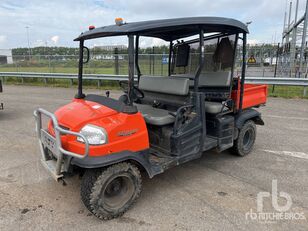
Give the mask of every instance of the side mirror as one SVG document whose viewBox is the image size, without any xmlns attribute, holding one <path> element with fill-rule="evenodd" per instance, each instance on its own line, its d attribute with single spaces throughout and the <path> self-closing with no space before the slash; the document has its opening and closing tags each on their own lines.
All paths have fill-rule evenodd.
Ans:
<svg viewBox="0 0 308 231">
<path fill-rule="evenodd" d="M 83 49 L 86 50 L 86 60 L 83 60 L 83 64 L 85 64 L 89 62 L 90 56 L 90 52 L 88 47 L 84 46 Z"/>
</svg>

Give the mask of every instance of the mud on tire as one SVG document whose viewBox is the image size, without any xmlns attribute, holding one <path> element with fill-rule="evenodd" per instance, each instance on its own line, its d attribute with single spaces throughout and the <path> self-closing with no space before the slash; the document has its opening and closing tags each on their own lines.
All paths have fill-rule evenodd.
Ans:
<svg viewBox="0 0 308 231">
<path fill-rule="evenodd" d="M 90 169 L 86 171 L 82 179 L 81 186 L 81 198 L 84 204 L 90 212 L 100 219 L 107 220 L 121 216 L 133 205 L 140 195 L 141 191 L 142 182 L 140 173 L 137 167 L 127 162 L 112 165 L 104 169 L 96 169 L 94 170 Z"/>
<path fill-rule="evenodd" d="M 244 156 L 248 154 L 252 151 L 255 142 L 256 136 L 256 126 L 254 122 L 255 121 L 249 120 L 245 122 L 245 123 L 239 131 L 238 139 L 234 140 L 234 145 L 231 149 L 231 152 L 236 155 L 240 156 Z"/>
</svg>

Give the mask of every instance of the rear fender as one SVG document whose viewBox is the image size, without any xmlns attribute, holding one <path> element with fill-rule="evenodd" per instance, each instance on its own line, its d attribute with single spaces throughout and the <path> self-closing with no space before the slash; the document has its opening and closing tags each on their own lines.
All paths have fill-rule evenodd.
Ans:
<svg viewBox="0 0 308 231">
<path fill-rule="evenodd" d="M 241 129 L 244 124 L 247 120 L 253 120 L 256 124 L 260 125 L 264 125 L 264 122 L 261 117 L 261 113 L 253 109 L 247 109 L 237 114 L 235 118 L 235 127 L 239 129 Z"/>
</svg>

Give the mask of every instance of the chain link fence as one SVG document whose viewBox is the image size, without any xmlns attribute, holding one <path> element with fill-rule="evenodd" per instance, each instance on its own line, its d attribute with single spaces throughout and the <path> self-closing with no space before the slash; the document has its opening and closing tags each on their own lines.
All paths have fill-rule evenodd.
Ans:
<svg viewBox="0 0 308 231">
<path fill-rule="evenodd" d="M 299 48 L 296 49 L 295 54 L 291 54 L 288 45 L 282 47 L 277 44 L 256 44 L 247 46 L 247 76 L 274 77 L 307 77 L 308 70 L 307 53 L 306 51 L 303 59 L 302 68 L 303 69 L 299 70 Z M 4 60 L 0 60 L 0 72 L 36 72 L 59 73 L 76 73 L 78 65 L 78 56 L 74 55 L 14 55 Z M 92 54 L 90 61 L 84 68 L 85 73 L 90 74 L 127 74 L 128 58 L 126 53 L 115 54 L 113 51 L 108 54 Z M 163 75 L 167 74 L 168 68 L 168 54 L 163 54 L 149 53 L 149 54 L 139 54 L 139 62 L 140 68 L 143 74 L 152 75 Z M 240 45 L 237 49 L 236 66 L 236 74 L 240 74 L 242 53 Z M 296 58 L 291 60 L 291 56 Z M 10 60 L 9 64 L 6 60 Z"/>
<path fill-rule="evenodd" d="M 12 63 L 8 63 L 4 62 L 0 63 L 0 72 L 30 72 L 53 73 L 76 73 L 78 69 L 78 56 L 72 55 L 33 55 L 30 57 L 27 55 L 15 55 L 11 57 L 13 61 Z M 84 73 L 89 74 L 128 74 L 128 54 L 111 54 L 109 55 L 101 55 L 91 56 L 90 61 L 84 65 Z M 143 74 L 150 75 L 166 75 L 168 71 L 168 56 L 165 54 L 139 54 L 139 65 Z"/>
<path fill-rule="evenodd" d="M 282 46 L 279 44 L 264 44 L 248 45 L 247 50 L 247 61 L 248 67 L 247 74 L 248 76 L 275 77 L 282 77 L 307 78 L 308 72 L 308 66 L 307 53 L 308 55 L 307 44 L 305 47 L 304 57 L 302 58 L 302 62 L 300 65 L 300 47 L 301 46 L 297 45 L 295 50 L 290 50 L 290 42 Z"/>
</svg>

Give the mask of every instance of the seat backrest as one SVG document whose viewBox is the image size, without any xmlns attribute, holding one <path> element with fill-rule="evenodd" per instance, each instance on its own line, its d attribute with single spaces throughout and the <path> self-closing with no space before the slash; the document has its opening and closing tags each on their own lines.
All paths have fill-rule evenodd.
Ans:
<svg viewBox="0 0 308 231">
<path fill-rule="evenodd" d="M 152 76 L 141 76 L 139 82 L 139 89 L 146 91 L 161 93 L 175 95 L 184 96 L 188 95 L 189 91 L 189 79 L 181 78 L 156 77 Z"/>
<path fill-rule="evenodd" d="M 209 72 L 201 73 L 199 77 L 199 86 L 212 87 L 230 87 L 231 83 L 231 71 L 219 71 L 217 72 Z"/>
<path fill-rule="evenodd" d="M 199 86 L 210 87 L 229 87 L 231 83 L 231 72 L 229 71 L 220 71 L 216 72 L 204 72 L 200 74 L 199 79 Z M 191 87 L 192 86 L 194 85 L 194 80 L 193 82 L 194 76 L 195 75 L 189 74 L 178 74 L 176 75 L 171 75 L 170 78 L 177 79 L 190 79 L 189 83 Z"/>
<path fill-rule="evenodd" d="M 200 74 L 199 79 L 199 90 L 204 92 L 207 100 L 220 101 L 228 99 L 230 95 L 231 79 L 231 71 L 220 71 L 216 72 L 204 72 Z M 188 74 L 185 74 L 181 75 L 174 75 L 170 76 L 170 78 L 179 79 L 189 79 L 189 84 L 191 88 L 195 85 L 194 84 L 193 76 Z"/>
</svg>

